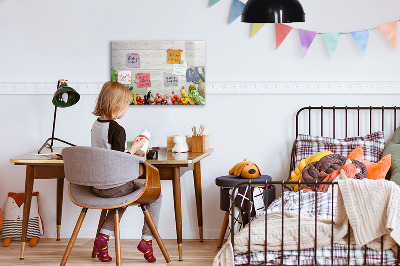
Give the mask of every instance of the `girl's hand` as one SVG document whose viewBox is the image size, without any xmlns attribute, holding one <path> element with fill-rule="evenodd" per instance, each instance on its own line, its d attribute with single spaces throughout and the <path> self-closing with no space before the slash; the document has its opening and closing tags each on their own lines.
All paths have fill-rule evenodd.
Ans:
<svg viewBox="0 0 400 266">
<path fill-rule="evenodd" d="M 144 138 L 142 138 L 136 137 L 134 141 L 132 142 L 131 147 L 129 150 L 129 151 L 131 154 L 135 154 L 145 143 L 147 140 Z"/>
<path fill-rule="evenodd" d="M 148 148 L 145 154 L 135 154 L 137 153 L 133 154 L 139 157 L 146 157 L 147 153 L 148 155 L 149 150 Z"/>
</svg>

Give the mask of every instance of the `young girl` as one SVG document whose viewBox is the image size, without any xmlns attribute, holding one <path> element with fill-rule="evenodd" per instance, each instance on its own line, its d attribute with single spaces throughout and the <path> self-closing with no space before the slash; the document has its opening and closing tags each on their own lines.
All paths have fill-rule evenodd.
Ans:
<svg viewBox="0 0 400 266">
<path fill-rule="evenodd" d="M 132 94 L 126 86 L 116 82 L 106 82 L 103 86 L 97 100 L 96 106 L 93 114 L 100 117 L 93 124 L 91 132 L 91 146 L 98 147 L 125 152 L 125 146 L 126 136 L 124 128 L 114 120 L 122 118 L 126 114 L 129 105 L 132 99 Z M 108 241 L 110 236 L 114 236 L 114 225 L 113 216 L 116 210 L 109 210 L 99 235 L 94 242 L 97 252 L 97 256 L 99 260 L 108 262 L 113 260 L 108 254 Z M 134 182 L 137 177 L 133 176 L 130 182 L 114 187 L 93 187 L 93 193 L 97 196 L 105 198 L 120 197 L 129 194 L 145 185 L 139 182 Z M 137 247 L 139 251 L 144 252 L 144 258 L 150 262 L 155 262 L 156 258 L 153 255 L 152 242 L 152 233 L 146 221 L 145 220 L 142 232 L 142 239 Z M 147 205 L 147 207 L 156 226 L 158 226 L 159 216 L 162 198 L 161 194 L 157 201 Z M 137 155 L 136 153 L 143 145 L 147 140 L 143 138 L 136 138 L 133 142 L 129 151 L 133 156 L 145 157 L 145 155 Z M 127 207 L 117 209 L 119 210 L 120 220 Z M 138 158 L 138 163 L 144 159 Z"/>
</svg>

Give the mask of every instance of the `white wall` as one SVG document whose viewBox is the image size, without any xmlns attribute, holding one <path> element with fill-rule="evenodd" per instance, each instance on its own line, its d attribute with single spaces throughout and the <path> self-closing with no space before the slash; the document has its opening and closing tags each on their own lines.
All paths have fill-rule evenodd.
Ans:
<svg viewBox="0 0 400 266">
<path fill-rule="evenodd" d="M 373 30 L 366 56 L 362 57 L 350 35 L 343 36 L 334 60 L 330 60 L 321 36 L 317 37 L 305 59 L 301 59 L 300 48 L 297 31 L 292 32 L 277 52 L 273 49 L 275 45 L 273 25 L 266 25 L 257 36 L 250 40 L 251 26 L 237 21 L 231 25 L 227 24 L 231 0 L 222 0 L 209 10 L 207 0 L 99 1 L 56 1 L 0 0 L 0 82 L 55 82 L 62 77 L 74 82 L 103 82 L 109 79 L 110 53 L 110 40 L 205 40 L 207 48 L 207 77 L 209 81 L 334 81 L 397 81 L 399 53 L 392 50 L 380 32 Z M 128 138 L 133 138 L 143 127 L 153 133 L 153 145 L 165 146 L 167 136 L 178 133 L 189 134 L 192 124 L 206 123 L 211 145 L 216 151 L 203 161 L 203 205 L 205 238 L 218 238 L 223 215 L 219 208 L 219 192 L 214 182 L 215 177 L 226 174 L 235 163 L 247 157 L 259 165 L 263 174 L 270 174 L 276 181 L 284 178 L 288 170 L 290 147 L 294 137 L 294 114 L 300 107 L 311 105 L 398 105 L 399 95 L 335 94 L 330 95 L 296 94 L 208 95 L 206 106 L 189 108 L 160 106 L 132 107 L 120 122 L 126 129 Z M 39 95 L 34 93 L 22 95 L 0 94 L 0 207 L 4 207 L 7 191 L 22 192 L 24 188 L 25 167 L 9 164 L 9 158 L 37 149 L 50 134 L 53 108 L 50 95 Z M 387 0 L 377 3 L 371 0 L 337 1 L 329 3 L 325 1 L 303 0 L 307 22 L 293 26 L 316 31 L 347 31 L 373 27 L 397 19 L 400 2 Z M 91 124 L 95 118 L 91 114 L 97 95 L 82 95 L 81 101 L 74 107 L 59 110 L 56 136 L 79 145 L 89 145 Z M 40 192 L 40 209 L 46 228 L 46 237 L 55 237 L 56 180 L 40 180 L 35 182 L 34 190 Z M 187 172 L 182 178 L 183 237 L 197 238 L 197 223 L 192 176 Z M 163 180 L 162 187 L 164 199 L 159 228 L 163 238 L 175 238 L 175 221 L 171 214 L 173 207 L 171 182 Z M 139 208 L 130 208 L 121 223 L 123 238 L 139 238 L 142 220 Z M 65 190 L 61 237 L 69 237 L 78 216 L 79 209 L 71 203 Z M 93 237 L 99 212 L 90 210 L 79 237 Z"/>
</svg>

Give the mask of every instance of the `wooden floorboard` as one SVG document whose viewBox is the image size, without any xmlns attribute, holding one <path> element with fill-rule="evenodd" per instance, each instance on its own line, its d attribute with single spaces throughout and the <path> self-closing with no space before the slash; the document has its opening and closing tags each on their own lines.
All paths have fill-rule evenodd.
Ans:
<svg viewBox="0 0 400 266">
<path fill-rule="evenodd" d="M 69 239 L 62 239 L 59 242 L 54 239 L 40 239 L 36 247 L 26 247 L 24 260 L 19 260 L 20 248 L 20 242 L 12 241 L 9 247 L 4 247 L 0 246 L 0 265 L 4 266 L 19 265 L 59 265 L 68 243 Z M 159 265 L 186 265 L 190 266 L 195 265 L 212 265 L 213 259 L 219 250 L 216 248 L 217 244 L 217 240 L 204 240 L 204 242 L 199 242 L 199 240 L 185 240 L 183 242 L 183 261 L 178 261 L 178 252 L 176 240 L 163 240 L 172 261 L 170 264 L 166 263 L 156 242 L 153 243 L 154 253 L 157 259 L 155 264 Z M 77 239 L 70 255 L 67 265 L 114 265 L 115 256 L 113 239 L 110 240 L 109 253 L 113 258 L 113 263 L 104 263 L 90 257 L 93 245 L 93 240 L 89 239 Z M 122 255 L 122 265 L 151 265 L 143 258 L 143 254 L 136 249 L 136 247 L 140 240 L 127 240 L 121 239 Z"/>
</svg>

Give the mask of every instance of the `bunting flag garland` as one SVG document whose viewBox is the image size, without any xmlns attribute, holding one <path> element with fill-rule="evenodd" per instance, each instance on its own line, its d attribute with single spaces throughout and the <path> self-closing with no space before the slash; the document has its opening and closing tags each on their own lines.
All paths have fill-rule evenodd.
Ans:
<svg viewBox="0 0 400 266">
<path fill-rule="evenodd" d="M 395 51 L 397 48 L 398 20 L 396 20 L 379 26 L 358 31 L 344 32 L 335 32 L 331 33 L 317 32 L 296 28 L 280 23 L 275 23 L 275 30 L 276 48 L 277 50 L 292 30 L 298 30 L 302 49 L 302 58 L 304 58 L 306 54 L 317 34 L 323 36 L 330 57 L 333 58 L 338 46 L 341 36 L 344 35 L 351 34 L 362 54 L 365 55 L 368 45 L 370 33 L 373 30 L 380 30 Z M 233 2 L 229 18 L 229 25 L 240 17 L 244 9 L 246 0 L 230 0 Z M 266 23 L 252 23 L 252 29 L 251 38 L 253 38 L 263 27 Z M 211 7 L 221 0 L 209 0 L 209 7 Z"/>
<path fill-rule="evenodd" d="M 317 33 L 318 32 L 309 31 L 300 29 L 298 30 L 299 32 L 300 40 L 302 48 L 302 58 L 304 58 L 307 52 L 315 37 Z"/>
<path fill-rule="evenodd" d="M 292 29 L 293 28 L 284 24 L 279 23 L 275 23 L 276 41 L 276 49 L 278 49 L 278 48 L 290 32 Z"/>
<path fill-rule="evenodd" d="M 364 56 L 367 48 L 370 33 L 370 29 L 366 29 L 364 30 L 351 32 L 352 35 L 357 44 L 361 51 Z"/>
<path fill-rule="evenodd" d="M 221 0 L 210 0 L 209 7 L 211 7 L 215 4 Z"/>
<path fill-rule="evenodd" d="M 329 53 L 331 57 L 332 58 L 337 48 L 341 34 L 342 33 L 324 33 L 323 36 Z"/>
<path fill-rule="evenodd" d="M 233 3 L 232 9 L 229 21 L 229 23 L 231 23 L 235 20 L 240 16 L 241 16 L 243 10 L 245 5 L 244 3 L 238 0 L 234 0 Z"/>
<path fill-rule="evenodd" d="M 266 23 L 252 23 L 252 31 L 251 38 L 253 38 Z"/>
<path fill-rule="evenodd" d="M 378 27 L 379 29 L 383 34 L 395 51 L 397 47 L 397 39 L 398 25 L 398 21 L 392 21 L 394 22 L 387 23 Z"/>
</svg>

